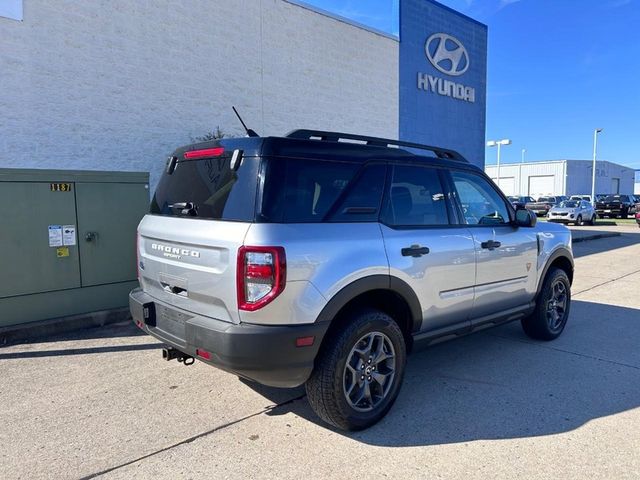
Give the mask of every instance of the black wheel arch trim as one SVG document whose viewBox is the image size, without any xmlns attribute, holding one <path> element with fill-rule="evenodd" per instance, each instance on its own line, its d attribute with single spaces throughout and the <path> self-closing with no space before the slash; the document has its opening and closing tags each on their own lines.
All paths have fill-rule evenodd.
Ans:
<svg viewBox="0 0 640 480">
<path fill-rule="evenodd" d="M 545 279 L 549 269 L 554 262 L 559 258 L 563 257 L 568 260 L 571 266 L 571 272 L 569 272 L 569 276 L 571 282 L 573 277 L 574 264 L 573 257 L 571 253 L 568 249 L 564 247 L 560 247 L 553 252 L 552 253 L 547 260 L 538 284 L 537 290 L 536 294 L 539 294 L 542 288 Z"/>
<path fill-rule="evenodd" d="M 417 296 L 411 287 L 404 281 L 396 277 L 389 275 L 372 275 L 358 279 L 344 287 L 331 298 L 318 317 L 317 322 L 331 322 L 342 309 L 353 299 L 362 294 L 375 290 L 388 290 L 395 293 L 404 299 L 409 307 L 411 318 L 411 334 L 420 330 L 422 322 L 422 310 Z"/>
</svg>

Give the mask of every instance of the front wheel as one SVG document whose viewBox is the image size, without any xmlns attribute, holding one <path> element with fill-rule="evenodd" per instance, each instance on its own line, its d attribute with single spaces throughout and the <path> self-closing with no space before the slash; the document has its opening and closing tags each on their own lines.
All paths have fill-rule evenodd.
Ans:
<svg viewBox="0 0 640 480">
<path fill-rule="evenodd" d="M 341 329 L 330 334 L 320 350 L 313 373 L 305 385 L 308 399 L 312 408 L 321 419 L 341 430 L 361 430 L 378 422 L 390 409 L 398 395 L 403 378 L 406 361 L 406 347 L 403 335 L 396 322 L 385 313 L 374 310 L 368 310 L 353 315 L 350 321 Z"/>
<path fill-rule="evenodd" d="M 566 272 L 561 269 L 553 267 L 549 271 L 546 276 L 541 290 L 536 301 L 536 306 L 534 311 L 530 316 L 525 318 L 521 321 L 523 329 L 528 336 L 534 339 L 541 340 L 552 340 L 558 337 L 564 329 L 569 316 L 571 300 L 570 282 Z"/>
<path fill-rule="evenodd" d="M 578 215 L 578 216 L 575 223 L 576 226 L 582 226 L 583 224 L 582 216 L 580 215 Z"/>
</svg>

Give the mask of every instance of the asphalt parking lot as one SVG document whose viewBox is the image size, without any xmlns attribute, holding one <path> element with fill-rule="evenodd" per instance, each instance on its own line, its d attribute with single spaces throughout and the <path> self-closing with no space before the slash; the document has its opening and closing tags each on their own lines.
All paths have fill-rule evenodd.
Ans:
<svg viewBox="0 0 640 480">
<path fill-rule="evenodd" d="M 410 357 L 403 389 L 391 413 L 375 427 L 359 433 L 337 432 L 320 423 L 307 404 L 303 390 L 277 390 L 247 384 L 232 376 L 197 362 L 189 367 L 161 360 L 160 344 L 128 323 L 85 331 L 45 341 L 0 348 L 0 459 L 3 479 L 26 478 L 331 478 L 640 478 L 640 229 L 634 226 L 617 227 L 581 227 L 582 231 L 614 230 L 623 233 L 618 237 L 575 243 L 576 268 L 571 316 L 563 337 L 549 344 L 527 339 L 516 323 L 429 348 Z"/>
</svg>

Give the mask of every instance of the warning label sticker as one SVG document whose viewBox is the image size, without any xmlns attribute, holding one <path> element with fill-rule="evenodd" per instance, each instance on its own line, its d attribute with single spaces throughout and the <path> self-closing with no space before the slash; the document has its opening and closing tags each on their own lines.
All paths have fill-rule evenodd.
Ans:
<svg viewBox="0 0 640 480">
<path fill-rule="evenodd" d="M 49 247 L 58 247 L 63 245 L 63 230 L 62 226 L 58 225 L 48 225 L 48 231 Z"/>
</svg>

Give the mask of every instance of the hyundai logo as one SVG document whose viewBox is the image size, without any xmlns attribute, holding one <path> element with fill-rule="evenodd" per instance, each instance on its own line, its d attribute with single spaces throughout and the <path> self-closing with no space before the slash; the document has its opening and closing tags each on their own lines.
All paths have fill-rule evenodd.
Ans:
<svg viewBox="0 0 640 480">
<path fill-rule="evenodd" d="M 463 44 L 456 38 L 448 34 L 442 33 L 437 33 L 430 36 L 425 43 L 425 52 L 428 59 L 433 66 L 442 73 L 453 76 L 459 76 L 466 72 L 469 66 L 469 56 Z"/>
</svg>

